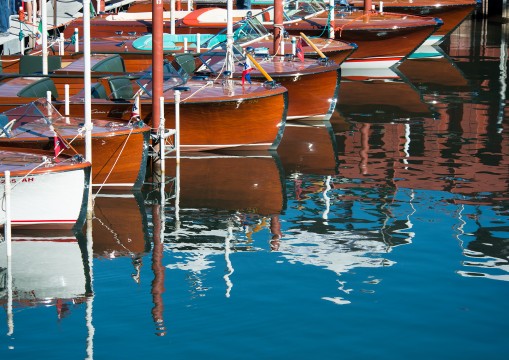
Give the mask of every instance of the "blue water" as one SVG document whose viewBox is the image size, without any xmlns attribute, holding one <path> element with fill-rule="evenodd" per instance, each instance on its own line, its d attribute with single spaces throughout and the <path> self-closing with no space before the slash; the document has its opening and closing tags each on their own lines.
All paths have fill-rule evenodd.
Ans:
<svg viewBox="0 0 509 360">
<path fill-rule="evenodd" d="M 44 251 L 12 258 L 25 266 L 14 271 L 12 319 L 9 315 L 6 266 L 1 269 L 0 358 L 5 359 L 203 359 L 506 359 L 508 354 L 509 244 L 507 97 L 499 59 L 502 25 L 489 23 L 481 38 L 479 20 L 468 20 L 454 34 L 472 33 L 472 51 L 468 57 L 459 52 L 455 36 L 441 46 L 447 58 L 469 85 L 432 87 L 427 81 L 403 79 L 431 109 L 412 113 L 407 122 L 386 120 L 388 113 L 400 120 L 403 116 L 397 105 L 387 110 L 362 113 L 337 109 L 344 122 L 334 119 L 328 126 L 305 129 L 318 135 L 302 154 L 288 138 L 277 154 L 263 158 L 264 165 L 244 159 L 247 168 L 263 167 L 266 178 L 276 169 L 274 180 L 264 183 L 244 168 L 225 175 L 225 182 L 212 184 L 212 176 L 204 173 L 190 193 L 183 190 L 180 199 L 169 199 L 164 209 L 163 227 L 159 227 L 157 195 L 147 192 L 125 198 L 113 197 L 97 207 L 92 231 L 93 251 L 87 248 L 86 233 L 67 242 L 75 251 L 66 250 L 60 262 L 38 262 L 52 257 Z M 23 269 L 35 267 L 45 281 L 23 284 Z M 109 217 L 107 204 L 126 217 Z M 364 130 L 369 130 L 368 146 L 360 140 Z M 320 145 L 331 151 L 318 153 L 313 150 Z M 49 234 L 40 233 L 32 238 L 42 239 Z"/>
</svg>

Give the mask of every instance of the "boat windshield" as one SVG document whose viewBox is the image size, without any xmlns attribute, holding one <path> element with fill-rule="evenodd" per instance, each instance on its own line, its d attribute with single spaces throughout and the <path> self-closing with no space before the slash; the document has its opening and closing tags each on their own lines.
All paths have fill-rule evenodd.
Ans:
<svg viewBox="0 0 509 360">
<path fill-rule="evenodd" d="M 288 1 L 283 3 L 284 20 L 286 21 L 299 19 L 327 10 L 327 5 L 324 1 L 310 0 L 296 0 L 292 1 Z"/>
<path fill-rule="evenodd" d="M 0 114 L 0 136 L 5 137 L 12 137 L 16 132 L 16 130 L 21 130 L 24 125 L 30 123 L 46 124 L 49 130 L 50 125 L 60 121 L 65 121 L 65 117 L 49 102 L 45 99 L 39 99 L 26 104 L 6 111 Z"/>
<path fill-rule="evenodd" d="M 190 75 L 188 71 L 182 66 L 177 67 L 173 64 L 165 60 L 163 67 L 163 92 L 165 92 L 174 89 L 174 88 L 185 84 L 188 80 Z M 140 88 L 140 90 L 150 97 L 152 97 L 153 88 L 152 69 L 153 68 L 149 68 L 140 78 L 136 80 L 136 82 Z"/>
<path fill-rule="evenodd" d="M 198 57 L 201 63 L 197 69 L 195 74 L 221 74 L 225 69 L 225 61 L 227 53 L 227 47 L 226 43 L 220 43 L 208 51 L 202 54 Z M 244 49 L 239 45 L 234 43 L 232 49 L 234 63 L 244 63 L 245 61 Z"/>
<path fill-rule="evenodd" d="M 283 21 L 292 21 L 310 17 L 317 15 L 317 14 L 328 10 L 328 5 L 324 1 L 314 0 L 292 0 L 283 2 Z M 258 19 L 262 23 L 273 22 L 274 18 L 274 6 L 269 6 L 265 10 L 256 13 L 254 17 Z"/>
<path fill-rule="evenodd" d="M 269 36 L 270 34 L 266 27 L 262 24 L 258 18 L 254 17 L 248 12 L 248 16 L 242 20 L 233 24 L 233 41 L 242 44 L 249 43 L 260 39 Z M 205 41 L 202 45 L 203 48 L 211 48 L 218 44 L 227 41 L 227 30 L 226 28 L 221 31 L 209 39 Z"/>
</svg>

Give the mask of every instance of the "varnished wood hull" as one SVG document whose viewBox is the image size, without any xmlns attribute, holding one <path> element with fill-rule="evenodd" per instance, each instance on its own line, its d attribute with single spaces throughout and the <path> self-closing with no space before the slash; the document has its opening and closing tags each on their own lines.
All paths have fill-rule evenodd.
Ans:
<svg viewBox="0 0 509 360">
<path fill-rule="evenodd" d="M 288 108 L 288 91 L 282 87 L 267 89 L 258 83 L 241 87 L 238 83 L 234 86 L 231 94 L 221 86 L 205 86 L 205 81 L 187 83 L 191 90 L 187 92 L 182 92 L 180 108 L 180 139 L 181 149 L 191 151 L 211 150 L 223 148 L 259 150 L 276 149 L 283 134 Z M 92 115 L 93 119 L 123 120 L 128 121 L 131 117 L 134 100 L 114 101 L 103 99 L 92 99 Z M 4 92 L 0 90 L 0 110 L 4 111 L 36 99 L 30 98 L 18 98 L 15 91 L 9 95 L 7 90 Z M 175 103 L 173 91 L 166 93 L 165 110 L 166 128 L 175 129 Z M 70 96 L 75 95 L 70 102 L 70 114 L 75 117 L 84 117 L 83 97 L 73 91 Z M 140 110 L 142 119 L 148 124 L 152 124 L 152 97 L 141 98 Z M 66 78 L 50 76 L 54 80 L 59 79 L 60 83 L 56 84 L 59 95 L 64 93 L 62 88 Z M 60 112 L 64 113 L 63 97 L 52 103 Z M 79 77 L 71 77 L 77 82 Z"/>
<path fill-rule="evenodd" d="M 374 13 L 364 17 L 357 13 L 335 21 L 336 39 L 357 44 L 358 48 L 345 62 L 349 63 L 352 59 L 362 59 L 372 61 L 377 58 L 395 58 L 399 61 L 406 57 L 417 48 L 433 33 L 440 27 L 441 23 L 432 18 L 415 17 L 409 18 L 409 15 L 395 14 L 386 13 L 382 15 Z M 116 21 L 106 20 L 104 16 L 91 19 L 91 37 L 113 37 L 117 28 L 126 28 L 139 34 L 152 32 L 152 21 L 140 20 L 126 20 Z M 309 36 L 326 36 L 324 29 L 327 23 L 327 13 L 320 16 L 324 16 L 295 22 L 284 23 L 285 31 L 292 35 L 298 35 L 302 32 Z M 200 33 L 205 34 L 216 33 L 225 28 L 226 23 L 208 24 L 204 23 L 198 26 L 188 25 L 178 20 L 175 27 L 175 34 L 193 34 Z M 71 27 L 67 29 L 66 37 L 71 36 L 75 27 L 82 28 L 82 19 L 76 19 Z M 166 33 L 171 31 L 169 22 L 165 22 L 163 26 Z M 273 23 L 263 23 L 269 30 L 273 31 Z M 397 37 L 398 41 L 394 41 Z"/>
<path fill-rule="evenodd" d="M 324 68 L 322 72 L 307 73 L 300 73 L 297 71 L 293 73 L 279 73 L 271 70 L 270 74 L 274 81 L 288 89 L 289 99 L 287 121 L 305 118 L 320 120 L 328 120 L 335 108 L 339 93 L 341 74 L 340 67 Z M 258 70 L 251 73 L 252 79 L 263 80 L 263 76 Z"/>
<path fill-rule="evenodd" d="M 387 0 L 383 0 L 383 9 L 388 12 L 401 13 L 422 16 L 433 16 L 441 19 L 444 23 L 434 34 L 440 36 L 447 36 L 469 16 L 475 9 L 477 5 L 477 0 Z M 364 8 L 364 0 L 354 0 L 349 3 L 358 8 Z M 379 1 L 375 0 L 371 3 L 379 8 Z"/>
<path fill-rule="evenodd" d="M 135 132 L 129 136 L 125 134 L 120 135 L 98 136 L 92 136 L 92 182 L 95 187 L 102 186 L 110 188 L 140 188 L 144 179 L 146 171 L 146 164 L 148 157 L 148 150 L 149 132 L 146 128 L 143 132 Z M 36 138 L 26 141 L 14 139 L 11 142 L 10 139 L 0 138 L 0 146 L 8 146 L 11 144 L 18 147 L 36 149 L 53 149 L 53 139 L 43 138 Z M 72 142 L 72 146 L 81 154 L 85 154 L 85 143 L 84 139 L 77 139 Z M 69 154 L 74 154 L 70 149 L 63 152 Z M 67 140 L 71 141 L 73 137 L 68 137 Z"/>
<path fill-rule="evenodd" d="M 265 150 L 277 148 L 284 131 L 287 95 L 285 91 L 278 96 L 257 97 L 238 102 L 234 100 L 212 101 L 200 101 L 199 98 L 191 102 L 181 102 L 180 107 L 180 143 L 182 151 L 201 151 L 227 148 L 241 150 Z M 94 117 L 126 120 L 130 119 L 133 105 L 132 101 L 119 102 L 103 101 L 94 98 L 92 102 L 92 112 Z M 170 99 L 165 104 L 164 110 L 165 118 L 165 128 L 175 129 L 175 103 Z M 142 119 L 148 124 L 152 124 L 152 100 L 142 100 L 140 104 L 140 111 Z M 74 103 L 70 105 L 71 113 L 80 116 L 83 111 L 83 105 Z"/>
<path fill-rule="evenodd" d="M 150 137 L 150 127 L 146 125 L 127 126 L 124 122 L 115 124 L 111 122 L 94 119 L 92 123 L 93 127 L 91 136 L 92 162 L 92 185 L 110 188 L 131 189 L 141 188 L 146 172 L 146 165 L 148 157 L 148 148 Z M 0 137 L 0 146 L 48 150 L 54 149 L 54 135 L 47 124 L 42 119 L 33 123 L 27 122 L 12 132 L 11 137 Z M 72 145 L 62 152 L 69 155 L 85 154 L 85 140 L 84 119 L 77 119 L 71 116 L 69 125 L 62 120 L 52 123 L 61 137 Z M 9 119 L 16 117 L 9 115 Z M 25 109 L 21 107 L 20 113 Z"/>
<path fill-rule="evenodd" d="M 358 45 L 357 50 L 346 60 L 345 65 L 352 67 L 362 67 L 364 63 L 376 63 L 380 64 L 384 62 L 392 66 L 407 57 L 421 45 L 431 35 L 441 26 L 441 22 L 432 18 L 406 17 L 401 14 L 393 14 L 387 13 L 383 15 L 375 13 L 363 16 L 361 11 L 339 19 L 334 19 L 335 33 L 336 39 L 352 42 Z M 303 32 L 312 36 L 320 36 L 323 32 L 327 19 L 322 16 L 285 25 L 285 30 L 292 34 Z"/>
</svg>

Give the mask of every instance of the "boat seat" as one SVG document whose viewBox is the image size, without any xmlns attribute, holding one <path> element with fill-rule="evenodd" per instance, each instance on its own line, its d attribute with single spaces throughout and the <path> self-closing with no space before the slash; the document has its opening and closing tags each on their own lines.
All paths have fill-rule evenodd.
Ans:
<svg viewBox="0 0 509 360">
<path fill-rule="evenodd" d="M 194 73 L 196 69 L 195 57 L 191 54 L 187 53 L 182 53 L 184 54 L 179 54 L 175 55 L 174 61 L 178 64 L 180 68 L 184 70 L 187 74 L 192 76 Z"/>
<path fill-rule="evenodd" d="M 24 55 L 20 57 L 19 68 L 19 74 L 31 74 L 42 73 L 42 64 L 43 56 Z M 48 72 L 52 72 L 62 68 L 62 60 L 60 56 L 55 55 L 47 56 Z"/>
<path fill-rule="evenodd" d="M 91 67 L 91 71 L 100 72 L 118 73 L 122 73 L 126 72 L 125 65 L 123 58 L 119 54 L 115 54 L 104 59 L 98 62 Z"/>
<path fill-rule="evenodd" d="M 134 92 L 131 80 L 126 76 L 114 76 L 108 78 L 108 82 L 111 90 L 111 98 L 116 99 L 132 99 L 134 95 Z"/>
<path fill-rule="evenodd" d="M 46 98 L 47 94 L 47 91 L 51 91 L 52 96 L 53 100 L 58 98 L 58 93 L 55 84 L 51 78 L 43 78 L 39 80 L 32 83 L 28 85 L 17 93 L 18 97 L 28 98 L 32 97 L 37 98 L 42 98 L 40 97 Z"/>
<path fill-rule="evenodd" d="M 103 85 L 99 82 L 95 83 L 94 83 L 91 88 L 91 97 L 95 99 L 108 99 L 108 97 L 106 91 L 106 90 Z"/>
</svg>

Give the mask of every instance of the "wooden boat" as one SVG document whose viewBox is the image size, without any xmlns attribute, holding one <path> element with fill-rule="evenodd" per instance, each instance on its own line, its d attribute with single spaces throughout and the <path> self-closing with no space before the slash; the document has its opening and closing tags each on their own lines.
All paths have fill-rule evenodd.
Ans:
<svg viewBox="0 0 509 360">
<path fill-rule="evenodd" d="M 344 67 L 388 67 L 396 64 L 408 56 L 442 25 L 442 21 L 435 18 L 418 16 L 396 13 L 363 12 L 353 10 L 334 18 L 335 39 L 357 44 L 358 48 L 344 63 Z M 302 32 L 311 37 L 327 37 L 328 17 L 328 12 L 326 4 L 312 0 L 298 2 L 299 8 L 295 9 L 296 2 L 289 2 L 285 4 L 285 13 L 284 30 L 291 35 L 298 35 Z M 181 11 L 175 12 L 175 32 L 179 34 L 216 33 L 226 25 L 226 8 L 202 8 L 194 11 Z M 91 20 L 91 37 L 111 36 L 116 28 L 128 28 L 139 33 L 151 32 L 151 16 L 146 13 L 129 13 L 129 19 L 125 20 L 127 16 L 116 17 L 112 15 L 98 17 Z M 266 9 L 234 10 L 234 22 L 246 17 L 248 11 L 254 16 L 260 19 L 261 24 L 272 32 L 274 24 L 274 8 L 270 7 Z M 64 32 L 66 37 L 72 36 L 73 27 L 82 28 L 82 20 L 78 19 Z M 169 17 L 165 17 L 164 31 L 170 32 Z"/>
<path fill-rule="evenodd" d="M 127 63 L 128 71 L 141 71 L 140 68 L 134 70 L 129 64 L 136 59 L 143 58 L 147 60 L 141 69 L 144 69 L 151 65 L 151 58 L 146 59 L 152 55 L 152 34 L 143 31 L 143 27 L 136 27 L 136 19 L 142 16 L 151 19 L 152 13 L 146 15 L 138 14 L 121 13 L 114 16 L 108 16 L 103 18 L 113 22 L 130 22 L 139 31 L 130 31 L 126 33 L 116 30 L 118 27 L 109 27 L 110 34 L 91 39 L 91 51 L 95 53 L 112 54 L 120 54 Z M 166 56 L 171 58 L 171 54 L 187 52 L 199 53 L 204 52 L 221 42 L 226 42 L 226 28 L 221 30 L 216 30 L 212 33 L 200 33 L 198 39 L 198 34 L 194 33 L 186 34 L 177 34 L 163 33 L 163 50 Z M 259 48 L 267 54 L 274 54 L 274 41 L 273 34 L 266 29 L 256 17 L 247 17 L 233 25 L 233 37 L 238 46 Z M 331 60 L 340 65 L 357 49 L 357 45 L 346 41 L 323 38 L 312 38 L 313 46 L 317 48 Z M 292 44 L 292 40 L 296 43 L 300 37 L 300 35 L 293 39 L 287 38 L 280 46 L 279 54 L 291 54 L 294 50 L 295 44 Z M 319 56 L 313 47 L 309 46 L 306 42 L 302 42 L 302 51 L 306 57 L 318 58 Z M 82 42 L 80 42 L 79 49 L 83 48 Z M 69 48 L 70 43 L 65 48 Z"/>
<path fill-rule="evenodd" d="M 398 63 L 408 56 L 442 25 L 442 21 L 435 18 L 383 12 L 383 14 L 376 12 L 350 11 L 334 17 L 334 38 L 357 44 L 358 48 L 345 62 L 343 68 L 354 67 L 389 67 Z M 297 35 L 302 32 L 311 37 L 328 37 L 329 16 L 326 4 L 312 0 L 285 3 L 284 8 L 285 19 L 283 23 L 284 29 L 289 35 Z M 192 28 L 194 33 L 200 28 L 213 27 L 217 20 L 225 10 L 216 8 L 210 9 L 205 8 L 197 10 L 178 21 L 176 30 L 180 27 L 185 28 Z M 270 7 L 256 14 L 256 10 L 252 10 L 257 17 L 262 17 L 261 23 L 269 29 L 273 29 L 274 9 Z M 239 15 L 249 10 L 235 10 Z M 297 3 L 299 7 L 295 9 Z"/>
<path fill-rule="evenodd" d="M 386 0 L 382 1 L 376 0 L 372 0 L 372 5 L 376 6 L 380 12 L 380 3 L 384 12 L 401 13 L 422 16 L 430 16 L 439 18 L 443 21 L 443 25 L 427 39 L 426 44 L 439 44 L 445 37 L 456 29 L 476 8 L 480 2 L 479 0 Z M 356 8 L 364 9 L 364 0 L 349 0 L 348 4 Z"/>
<path fill-rule="evenodd" d="M 144 180 L 148 155 L 148 145 L 151 128 L 138 119 L 131 122 L 119 122 L 93 119 L 92 123 L 93 127 L 91 135 L 92 143 L 92 186 L 112 188 L 140 188 Z M 54 106 L 44 98 L 4 112 L 3 116 L 9 124 L 8 127 L 4 126 L 4 136 L 0 138 L 0 146 L 18 147 L 36 149 L 53 149 L 56 135 L 66 144 L 63 154 L 85 154 L 85 123 L 83 118 L 64 116 L 60 114 Z"/>
<path fill-rule="evenodd" d="M 274 56 L 258 55 L 253 48 L 251 57 L 259 64 L 260 68 L 254 67 L 249 76 L 254 80 L 262 80 L 269 76 L 271 80 L 284 86 L 288 91 L 289 98 L 287 120 L 305 119 L 322 120 L 328 120 L 334 110 L 337 100 L 341 75 L 341 69 L 339 65 L 326 59 L 322 60 L 305 59 L 302 61 L 295 57 Z M 203 54 L 199 55 L 199 64 L 194 68 L 193 56 L 189 54 L 183 54 L 176 57 L 176 61 L 184 65 L 190 74 L 218 76 L 224 67 L 225 49 L 223 43 Z M 234 70 L 232 76 L 237 79 L 242 79 L 243 66 L 246 56 L 241 49 L 237 48 L 234 55 L 240 62 Z"/>
<path fill-rule="evenodd" d="M 0 147 L 0 194 L 5 197 L 5 172 L 10 170 L 11 184 L 11 209 L 10 222 L 13 227 L 19 226 L 39 228 L 66 228 L 79 227 L 83 224 L 88 196 L 88 192 L 91 164 L 79 156 L 60 155 L 56 158 L 53 152 L 20 148 L 16 146 Z M 0 212 L 0 225 L 4 225 L 6 220 L 5 210 Z M 0 117 L 3 124 L 2 137 L 5 136 L 5 117 Z M 0 141 L 6 138 L 1 137 Z"/>
<path fill-rule="evenodd" d="M 181 92 L 181 137 L 180 142 L 182 149 L 195 151 L 230 147 L 249 149 L 276 149 L 283 133 L 287 108 L 287 90 L 281 86 L 270 86 L 257 82 L 243 86 L 238 82 L 223 83 L 222 79 L 217 80 L 192 78 L 187 74 L 178 72 L 171 64 L 167 63 L 165 78 L 165 104 L 166 128 L 175 128 L 175 87 L 184 86 L 185 91 Z M 97 63 L 91 66 L 98 74 L 112 73 L 118 75 L 100 78 L 96 76 L 92 78 L 92 110 L 94 118 L 130 121 L 134 104 L 134 96 L 143 85 L 144 90 L 140 98 L 140 106 L 139 111 L 143 120 L 150 125 L 152 113 L 151 80 L 150 71 L 132 76 L 121 71 L 124 66 L 123 59 L 118 55 L 96 54 Z M 46 77 L 16 77 L 0 82 L 0 109 L 5 110 L 44 96 L 49 89 L 56 100 L 52 104 L 63 113 L 65 106 L 63 97 L 65 84 L 70 82 L 70 112 L 75 116 L 83 116 L 84 92 L 83 88 L 84 58 L 79 58 L 69 65 Z"/>
</svg>

